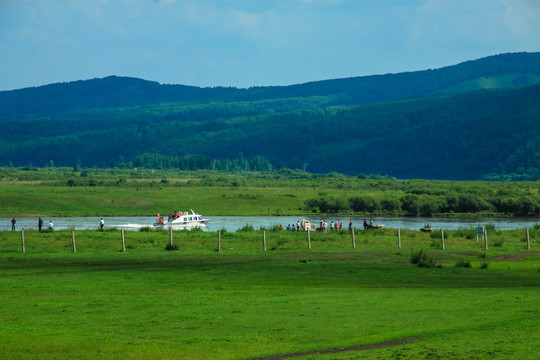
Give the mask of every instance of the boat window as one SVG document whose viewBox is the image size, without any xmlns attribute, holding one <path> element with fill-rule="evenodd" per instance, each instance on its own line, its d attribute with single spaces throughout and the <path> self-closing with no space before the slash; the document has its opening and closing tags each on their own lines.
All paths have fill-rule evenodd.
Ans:
<svg viewBox="0 0 540 360">
<path fill-rule="evenodd" d="M 189 217 L 189 221 L 192 221 L 194 219 L 191 217 Z"/>
</svg>

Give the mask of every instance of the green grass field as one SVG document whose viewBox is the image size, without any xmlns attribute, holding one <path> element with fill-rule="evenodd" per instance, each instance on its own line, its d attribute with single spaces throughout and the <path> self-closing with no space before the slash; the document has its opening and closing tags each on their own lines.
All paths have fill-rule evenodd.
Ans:
<svg viewBox="0 0 540 360">
<path fill-rule="evenodd" d="M 97 187 L 92 188 L 43 186 L 0 185 L 0 199 L 2 206 L 0 212 L 6 216 L 48 215 L 53 216 L 92 216 L 104 214 L 110 216 L 121 215 L 146 216 L 176 208 L 180 206 L 196 209 L 200 213 L 215 215 L 288 215 L 302 214 L 305 200 L 318 194 L 314 189 L 299 190 L 292 188 L 257 188 L 197 187 L 183 188 L 173 187 L 165 189 L 157 187 L 153 188 L 131 188 Z"/>
<path fill-rule="evenodd" d="M 540 217 L 540 182 L 500 182 L 399 180 L 387 178 L 366 179 L 334 173 L 324 174 L 313 174 L 287 169 L 265 173 L 248 172 L 240 173 L 227 173 L 216 171 L 186 171 L 138 169 L 91 169 L 49 168 L 33 169 L 0 167 L 0 215 L 5 217 L 38 215 L 47 216 L 148 216 L 178 208 L 191 208 L 207 215 L 300 215 L 308 213 L 335 214 L 414 216 L 495 216 Z"/>
<path fill-rule="evenodd" d="M 73 252 L 71 231 L 38 232 L 34 230 L 25 231 L 26 254 L 21 253 L 21 232 L 0 231 L 0 347 L 3 359 L 257 359 L 468 359 L 537 359 L 540 348 L 540 231 L 531 228 L 531 251 L 526 250 L 522 230 L 493 232 L 489 238 L 492 245 L 487 252 L 466 230 L 447 231 L 446 250 L 441 250 L 438 236 L 414 231 L 402 231 L 402 248 L 398 250 L 395 230 L 388 229 L 380 231 L 356 231 L 356 249 L 349 233 L 311 233 L 311 249 L 307 248 L 307 234 L 302 232 L 266 231 L 267 251 L 263 251 L 261 231 L 223 232 L 221 238 L 221 252 L 217 251 L 217 233 L 197 231 L 177 231 L 172 234 L 179 251 L 165 251 L 170 235 L 165 231 L 125 232 L 126 252 L 122 252 L 120 231 L 76 231 L 77 253 Z M 421 248 L 437 263 L 434 267 L 420 267 L 410 263 L 411 255 Z"/>
</svg>

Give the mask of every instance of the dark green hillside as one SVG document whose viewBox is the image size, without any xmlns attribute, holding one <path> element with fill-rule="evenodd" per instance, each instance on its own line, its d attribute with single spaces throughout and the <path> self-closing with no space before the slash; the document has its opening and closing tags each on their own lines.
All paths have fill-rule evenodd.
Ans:
<svg viewBox="0 0 540 360">
<path fill-rule="evenodd" d="M 297 110 L 266 111 L 256 110 L 271 106 L 268 102 L 215 103 L 197 108 L 186 106 L 150 106 L 92 113 L 92 119 L 77 121 L 72 120 L 73 115 L 45 120 L 41 119 L 7 122 L 2 125 L 12 135 L 0 145 L 1 162 L 8 163 L 43 165 L 53 160 L 54 164 L 72 166 L 79 160 L 86 166 L 112 166 L 119 155 L 131 162 L 135 156 L 145 153 L 158 153 L 171 156 L 182 156 L 186 154 L 201 154 L 211 158 L 235 158 L 240 152 L 250 159 L 260 154 L 275 164 L 282 162 L 291 167 L 301 168 L 307 163 L 310 172 L 380 173 L 402 178 L 477 179 L 493 172 L 514 173 L 524 166 L 535 167 L 529 163 L 523 163 L 523 151 L 533 151 L 527 143 L 540 138 L 540 85 L 521 89 L 483 91 L 467 94 L 438 96 L 361 106 Z M 309 107 L 324 99 L 298 100 L 290 105 Z"/>
<path fill-rule="evenodd" d="M 263 88 L 259 90 L 261 96 L 282 97 L 288 97 L 339 94 L 344 96 L 344 103 L 351 104 L 360 104 L 400 99 L 424 95 L 450 92 L 454 93 L 488 89 L 522 87 L 540 83 L 540 53 L 515 53 L 492 56 L 451 66 L 438 69 L 394 74 L 379 75 L 313 82 L 280 88 Z"/>
<path fill-rule="evenodd" d="M 29 114 L 51 115 L 74 110 L 82 110 L 108 108 L 128 107 L 137 105 L 179 101 L 204 101 L 208 98 L 217 97 L 228 97 L 222 94 L 236 93 L 241 90 L 226 88 L 203 88 L 181 85 L 162 85 L 156 82 L 133 78 L 112 76 L 101 79 L 96 79 L 53 84 L 39 87 L 0 92 L 0 108 L 2 117 Z"/>
<path fill-rule="evenodd" d="M 520 172 L 517 166 L 527 166 L 514 156 L 508 157 L 529 143 L 529 154 L 531 154 L 530 140 L 540 140 L 540 85 L 518 90 L 487 91 L 465 95 L 443 97 L 359 107 L 336 114 L 328 123 L 339 122 L 350 140 L 346 146 L 340 139 L 346 136 L 345 132 L 326 144 L 321 150 L 334 149 L 333 157 L 323 157 L 323 151 L 313 150 L 313 156 L 307 161 L 315 165 L 314 160 L 321 159 L 320 168 L 327 168 L 332 164 L 345 172 L 356 173 L 360 167 L 364 173 L 382 173 L 404 178 L 477 179 L 491 172 Z M 529 169 L 540 166 L 538 159 L 536 164 L 528 163 Z"/>
<path fill-rule="evenodd" d="M 492 56 L 439 69 L 402 73 L 327 80 L 287 86 L 271 87 L 256 87 L 248 89 L 227 88 L 223 87 L 205 88 L 181 85 L 162 85 L 156 82 L 132 78 L 112 76 L 100 79 L 54 84 L 33 88 L 0 92 L 0 120 L 8 116 L 28 114 L 49 116 L 67 111 L 127 107 L 141 105 L 176 102 L 193 103 L 251 101 L 305 97 L 328 97 L 332 100 L 328 105 L 352 105 L 401 99 L 424 95 L 451 92 L 464 92 L 485 89 L 522 87 L 540 83 L 540 53 L 513 53 Z"/>
<path fill-rule="evenodd" d="M 494 56 L 440 69 L 398 74 L 331 80 L 281 87 L 265 87 L 246 89 L 222 88 L 201 88 L 178 85 L 164 85 L 139 79 L 112 77 L 12 91 L 0 92 L 0 166 L 51 165 L 63 166 L 108 167 L 162 155 L 172 157 L 164 163 L 179 163 L 189 155 L 199 155 L 197 164 L 212 164 L 214 159 L 236 159 L 240 153 L 249 160 L 262 156 L 276 166 L 281 163 L 293 168 L 307 168 L 310 172 L 378 173 L 403 178 L 462 179 L 540 179 L 540 85 L 533 85 L 540 82 L 540 53 L 520 53 Z"/>
</svg>

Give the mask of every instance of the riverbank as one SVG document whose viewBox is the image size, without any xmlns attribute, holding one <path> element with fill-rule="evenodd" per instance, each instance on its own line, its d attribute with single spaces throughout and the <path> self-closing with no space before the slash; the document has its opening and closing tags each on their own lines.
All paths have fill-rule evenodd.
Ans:
<svg viewBox="0 0 540 360">
<path fill-rule="evenodd" d="M 521 229 L 539 227 L 540 219 L 536 218 L 482 217 L 477 218 L 469 217 L 460 218 L 454 217 L 433 217 L 427 218 L 417 217 L 373 217 L 375 224 L 384 225 L 385 228 L 418 230 L 428 225 L 435 230 L 445 229 L 450 230 L 468 229 L 479 226 L 490 227 L 499 230 Z M 349 220 L 352 220 L 354 228 L 363 228 L 363 216 L 309 216 L 209 216 L 210 220 L 203 231 L 212 231 L 223 230 L 234 232 L 247 226 L 256 229 L 270 229 L 279 224 L 285 228 L 289 224 L 295 224 L 305 218 L 316 225 L 322 221 L 343 223 L 343 228 L 348 229 Z M 70 229 L 83 230 L 89 230 L 98 229 L 101 217 L 92 216 L 88 217 L 47 217 L 42 217 L 45 228 L 49 221 L 53 222 L 55 229 L 60 230 Z M 152 227 L 156 217 L 128 217 L 115 216 L 111 217 L 103 217 L 106 228 L 122 228 L 128 230 L 137 231 L 144 227 Z M 38 216 L 25 216 L 16 218 L 17 222 L 16 229 L 37 229 Z M 11 230 L 11 217 L 0 217 L 0 231 Z"/>
</svg>

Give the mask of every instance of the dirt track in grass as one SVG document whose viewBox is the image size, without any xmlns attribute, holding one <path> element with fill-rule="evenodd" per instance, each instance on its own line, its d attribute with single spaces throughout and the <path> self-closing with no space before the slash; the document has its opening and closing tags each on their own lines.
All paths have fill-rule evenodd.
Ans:
<svg viewBox="0 0 540 360">
<path fill-rule="evenodd" d="M 406 338 L 386 341 L 378 343 L 366 345 L 360 345 L 348 347 L 317 350 L 293 353 L 288 354 L 272 355 L 264 357 L 254 358 L 250 360 L 283 360 L 292 358 L 305 356 L 312 355 L 319 355 L 340 353 L 352 351 L 358 351 L 383 348 L 396 346 L 415 342 L 419 338 L 413 337 L 409 337 L 411 338 Z"/>
</svg>

